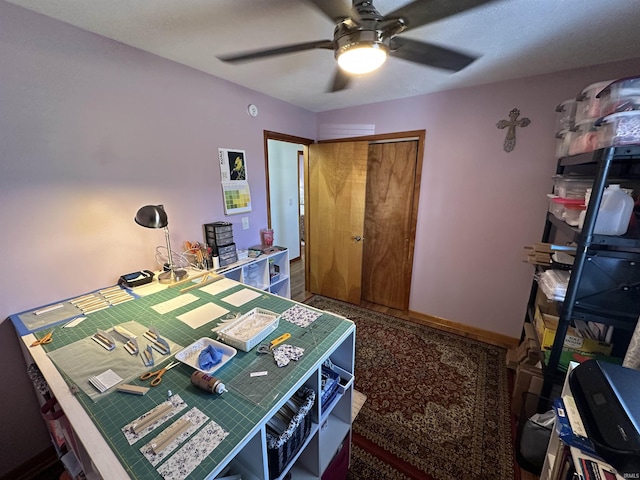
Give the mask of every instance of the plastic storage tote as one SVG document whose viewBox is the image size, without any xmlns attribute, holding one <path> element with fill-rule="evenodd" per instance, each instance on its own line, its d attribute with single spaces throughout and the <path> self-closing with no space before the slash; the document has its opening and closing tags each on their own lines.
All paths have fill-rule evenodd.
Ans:
<svg viewBox="0 0 640 480">
<path fill-rule="evenodd" d="M 640 110 L 640 76 L 635 76 L 617 80 L 613 82 L 598 94 L 600 98 L 601 108 L 603 115 L 607 115 L 618 112 Z"/>
<path fill-rule="evenodd" d="M 577 98 L 578 102 L 577 105 L 575 122 L 577 124 L 586 120 L 595 120 L 605 114 L 602 111 L 602 104 L 601 99 L 598 95 L 599 93 L 613 82 L 610 80 L 592 84 L 583 89 L 581 93 Z"/>
<path fill-rule="evenodd" d="M 598 148 L 604 148 L 614 146 L 622 146 L 640 143 L 640 110 L 618 112 L 607 116 L 600 120 L 598 130 Z"/>
<path fill-rule="evenodd" d="M 592 186 L 594 179 L 591 177 L 575 177 L 559 175 L 555 175 L 553 178 L 554 184 L 554 194 L 560 197 L 576 199 L 584 199 L 587 189 Z"/>
<path fill-rule="evenodd" d="M 576 124 L 575 131 L 571 131 L 571 136 L 569 142 L 569 155 L 576 155 L 593 151 L 599 148 L 599 138 L 597 128 L 598 128 L 593 120 L 586 120 Z"/>
<path fill-rule="evenodd" d="M 570 99 L 563 102 L 556 107 L 557 116 L 556 117 L 556 130 L 557 132 L 570 129 L 575 125 L 575 118 L 577 105 L 578 101 L 574 99 Z"/>
</svg>

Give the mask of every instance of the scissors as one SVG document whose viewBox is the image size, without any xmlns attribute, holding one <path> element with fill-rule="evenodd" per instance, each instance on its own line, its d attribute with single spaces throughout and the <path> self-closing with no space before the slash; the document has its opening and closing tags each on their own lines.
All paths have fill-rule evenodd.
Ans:
<svg viewBox="0 0 640 480">
<path fill-rule="evenodd" d="M 48 344 L 52 342 L 52 338 L 53 330 L 40 339 L 33 342 L 30 346 L 33 347 L 39 345 L 43 345 Z"/>
<path fill-rule="evenodd" d="M 165 367 L 157 371 L 153 372 L 147 372 L 140 376 L 140 380 L 146 380 L 154 376 L 156 377 L 150 383 L 152 387 L 154 387 L 160 384 L 162 380 L 162 376 L 166 373 L 166 371 L 178 365 L 181 363 L 176 361 L 169 364 Z"/>
<path fill-rule="evenodd" d="M 263 344 L 258 347 L 257 352 L 259 354 L 268 354 L 272 353 L 272 349 L 279 344 L 285 341 L 291 337 L 291 333 L 286 333 L 273 340 L 268 344 Z"/>
</svg>

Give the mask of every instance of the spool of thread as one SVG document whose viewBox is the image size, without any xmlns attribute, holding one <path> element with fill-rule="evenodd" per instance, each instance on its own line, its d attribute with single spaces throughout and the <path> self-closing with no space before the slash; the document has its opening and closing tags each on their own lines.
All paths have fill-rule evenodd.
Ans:
<svg viewBox="0 0 640 480">
<path fill-rule="evenodd" d="M 213 262 L 213 269 L 215 270 L 220 268 L 219 257 L 216 255 L 215 254 L 212 258 Z"/>
<path fill-rule="evenodd" d="M 197 387 L 208 392 L 221 394 L 228 391 L 225 386 L 220 379 L 209 375 L 203 372 L 195 371 L 191 376 L 191 383 Z"/>
</svg>

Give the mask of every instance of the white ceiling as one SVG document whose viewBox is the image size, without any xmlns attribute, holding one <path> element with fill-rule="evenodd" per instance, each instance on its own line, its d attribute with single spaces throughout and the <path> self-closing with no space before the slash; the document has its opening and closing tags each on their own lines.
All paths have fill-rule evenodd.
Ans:
<svg viewBox="0 0 640 480">
<path fill-rule="evenodd" d="M 401 35 L 480 55 L 479 59 L 465 69 L 454 74 L 392 58 L 378 71 L 354 80 L 349 89 L 334 93 L 326 93 L 336 67 L 332 52 L 328 50 L 313 50 L 234 65 L 219 61 L 216 56 L 296 43 L 332 38 L 334 24 L 313 5 L 300 0 L 7 0 L 13 3 L 87 30 L 191 67 L 316 112 L 412 96 L 459 87 L 475 85 L 639 57 L 640 2 L 636 0 L 500 0 L 407 32 Z M 408 0 L 373 0 L 377 10 L 383 15 L 405 4 Z"/>
</svg>

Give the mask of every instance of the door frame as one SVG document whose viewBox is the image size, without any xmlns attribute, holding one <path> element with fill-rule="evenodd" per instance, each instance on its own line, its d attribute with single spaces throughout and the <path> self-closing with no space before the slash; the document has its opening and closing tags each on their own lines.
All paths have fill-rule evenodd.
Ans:
<svg viewBox="0 0 640 480">
<path fill-rule="evenodd" d="M 424 150 L 426 134 L 426 130 L 415 130 L 409 131 L 345 138 L 321 140 L 317 143 L 329 143 L 363 141 L 368 141 L 371 143 L 394 142 L 409 140 L 418 140 L 415 179 L 412 201 L 411 214 L 411 222 L 409 232 L 408 267 L 404 277 L 409 293 L 404 310 L 408 312 L 411 289 L 411 283 L 416 235 L 422 170 L 424 155 Z M 306 214 L 305 216 L 305 224 L 308 220 Z M 305 183 L 307 181 L 305 172 Z M 305 160 L 308 165 L 308 158 Z"/>
<path fill-rule="evenodd" d="M 303 145 L 303 166 L 304 170 L 303 175 L 303 181 L 305 193 L 305 203 L 307 203 L 308 167 L 308 146 L 315 143 L 315 140 L 272 131 L 264 130 L 263 135 L 265 162 L 266 203 L 267 211 L 268 228 L 271 228 L 271 214 L 269 176 L 269 170 L 268 141 L 272 140 Z M 305 291 L 308 287 L 309 277 L 308 262 L 305 260 Z M 305 215 L 304 223 L 305 231 L 308 231 L 308 216 Z M 307 248 L 308 242 L 305 242 L 305 258 L 309 258 Z M 297 163 L 299 169 L 299 160 Z"/>
</svg>

